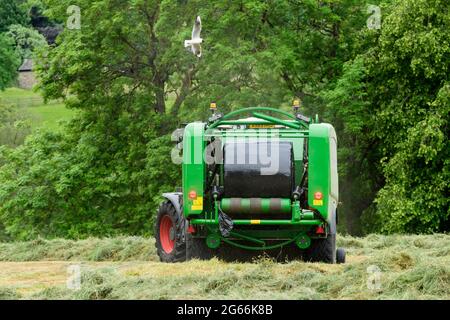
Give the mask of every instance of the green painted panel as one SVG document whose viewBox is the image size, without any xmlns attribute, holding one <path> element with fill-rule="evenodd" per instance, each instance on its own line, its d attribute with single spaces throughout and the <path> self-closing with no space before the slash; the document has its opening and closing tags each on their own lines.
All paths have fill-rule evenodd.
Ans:
<svg viewBox="0 0 450 320">
<path fill-rule="evenodd" d="M 204 136 L 204 123 L 195 122 L 187 125 L 184 132 L 183 143 L 182 186 L 183 184 L 183 211 L 185 216 L 196 215 L 202 213 L 205 205 L 203 197 L 204 195 L 204 187 L 206 171 L 206 168 L 204 160 L 205 141 Z M 192 192 L 196 192 L 196 198 L 192 199 L 188 196 Z"/>
<path fill-rule="evenodd" d="M 323 124 L 311 124 L 309 138 L 309 157 L 308 180 L 308 202 L 310 206 L 318 210 L 325 219 L 328 219 L 332 210 L 336 209 L 338 198 L 338 193 L 336 143 L 336 136 L 334 128 L 329 124 L 321 123 Z M 321 192 L 323 195 L 323 199 L 319 200 L 314 199 L 315 192 Z"/>
<path fill-rule="evenodd" d="M 328 212 L 327 208 L 328 204 L 328 196 L 330 187 L 329 150 L 329 125 L 323 124 L 311 124 L 310 127 L 309 141 L 308 172 L 308 202 L 311 207 L 317 209 L 325 219 L 328 217 Z M 324 199 L 314 199 L 314 194 L 318 192 L 322 193 Z"/>
</svg>

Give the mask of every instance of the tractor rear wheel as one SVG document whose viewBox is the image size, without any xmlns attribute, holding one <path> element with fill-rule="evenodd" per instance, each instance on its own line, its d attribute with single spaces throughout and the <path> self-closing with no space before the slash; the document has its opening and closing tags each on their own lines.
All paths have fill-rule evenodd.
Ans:
<svg viewBox="0 0 450 320">
<path fill-rule="evenodd" d="M 157 250 L 157 253 L 161 261 L 170 263 L 177 262 L 181 262 L 186 260 L 186 253 L 185 220 L 183 216 L 178 213 L 173 205 L 169 201 L 165 201 L 160 206 L 157 215 L 155 226 L 155 235 L 156 241 L 155 245 Z"/>
<path fill-rule="evenodd" d="M 166 201 L 161 204 L 159 208 L 155 225 L 155 232 L 154 232 L 156 240 L 155 244 L 159 258 L 163 262 L 172 263 L 177 262 L 181 262 L 192 259 L 198 259 L 205 260 L 213 258 L 213 251 L 207 247 L 205 239 L 201 238 L 194 238 L 191 234 L 187 233 L 187 221 L 181 213 L 178 213 L 173 205 L 170 201 Z"/>
<path fill-rule="evenodd" d="M 333 264 L 336 263 L 336 234 L 328 234 L 327 238 L 319 239 L 312 239 L 310 247 L 306 251 L 306 260 L 312 262 L 321 262 Z"/>
</svg>

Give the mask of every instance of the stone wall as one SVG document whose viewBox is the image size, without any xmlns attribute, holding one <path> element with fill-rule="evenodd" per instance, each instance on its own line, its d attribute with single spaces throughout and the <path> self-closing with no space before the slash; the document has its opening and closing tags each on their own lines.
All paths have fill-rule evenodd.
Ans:
<svg viewBox="0 0 450 320">
<path fill-rule="evenodd" d="M 30 71 L 19 72 L 18 82 L 18 86 L 23 89 L 32 89 L 33 87 L 37 82 L 34 72 Z"/>
</svg>

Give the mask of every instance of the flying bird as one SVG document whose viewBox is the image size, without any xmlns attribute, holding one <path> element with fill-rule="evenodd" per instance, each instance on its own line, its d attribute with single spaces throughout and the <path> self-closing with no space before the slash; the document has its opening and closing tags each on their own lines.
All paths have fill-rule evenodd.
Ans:
<svg viewBox="0 0 450 320">
<path fill-rule="evenodd" d="M 202 54 L 201 44 L 203 40 L 200 36 L 201 31 L 202 27 L 200 16 L 197 16 L 194 25 L 192 32 L 192 39 L 190 40 L 185 40 L 184 44 L 185 48 L 190 48 L 193 54 L 200 58 Z"/>
</svg>

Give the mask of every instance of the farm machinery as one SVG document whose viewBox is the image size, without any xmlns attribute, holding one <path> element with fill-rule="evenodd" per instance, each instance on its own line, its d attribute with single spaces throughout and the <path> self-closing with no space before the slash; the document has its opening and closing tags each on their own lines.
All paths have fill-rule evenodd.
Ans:
<svg viewBox="0 0 450 320">
<path fill-rule="evenodd" d="M 272 108 L 257 107 L 242 109 L 224 115 L 218 112 L 215 103 L 211 104 L 212 115 L 207 122 L 194 122 L 186 125 L 179 141 L 182 151 L 182 188 L 176 192 L 162 194 L 165 200 L 159 208 L 155 225 L 156 246 L 161 262 L 179 262 L 194 258 L 205 259 L 229 252 L 267 253 L 282 257 L 300 257 L 304 260 L 329 263 L 342 263 L 345 259 L 345 252 L 340 249 L 336 250 L 336 225 L 338 221 L 337 210 L 338 203 L 337 142 L 336 134 L 332 125 L 319 122 L 318 117 L 311 119 L 299 113 L 299 101 L 294 101 L 294 113 Z"/>
</svg>

